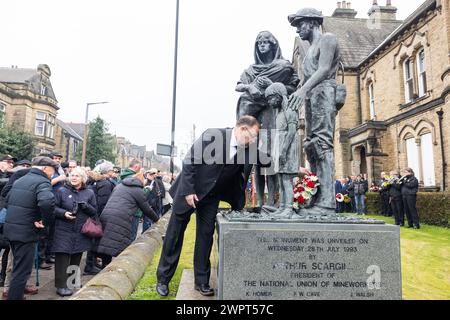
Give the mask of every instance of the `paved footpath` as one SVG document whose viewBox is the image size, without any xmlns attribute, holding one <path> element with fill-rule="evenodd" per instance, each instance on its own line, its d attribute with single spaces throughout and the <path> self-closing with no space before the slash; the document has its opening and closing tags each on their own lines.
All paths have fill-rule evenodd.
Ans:
<svg viewBox="0 0 450 320">
<path fill-rule="evenodd" d="M 26 300 L 67 300 L 71 297 L 61 297 L 56 294 L 56 290 L 54 282 L 55 275 L 54 272 L 54 265 L 52 265 L 52 270 L 45 270 L 39 269 L 39 290 L 38 294 L 34 295 L 26 295 Z M 86 253 L 84 253 L 80 266 L 81 268 L 81 284 L 83 285 L 93 278 L 93 276 L 83 276 L 82 274 L 85 265 Z M 36 286 L 36 269 L 33 267 L 33 271 L 27 284 L 34 287 Z M 141 234 L 142 230 L 142 223 L 140 223 L 138 231 L 138 238 Z M 3 292 L 3 288 L 0 288 L 0 297 Z M 74 290 L 74 294 L 75 292 L 78 290 Z M 1 255 L 0 258 L 1 261 Z"/>
<path fill-rule="evenodd" d="M 26 295 L 26 300 L 67 300 L 71 297 L 61 297 L 56 294 L 56 290 L 54 280 L 55 276 L 54 271 L 54 265 L 52 265 L 52 270 L 39 270 L 39 293 L 36 295 Z M 85 264 L 86 252 L 83 256 L 81 264 L 81 285 L 86 284 L 94 276 L 83 276 L 82 273 L 84 269 Z M 36 269 L 34 268 L 28 284 L 34 286 L 36 285 Z M 74 294 L 75 292 L 78 290 L 74 290 Z"/>
</svg>

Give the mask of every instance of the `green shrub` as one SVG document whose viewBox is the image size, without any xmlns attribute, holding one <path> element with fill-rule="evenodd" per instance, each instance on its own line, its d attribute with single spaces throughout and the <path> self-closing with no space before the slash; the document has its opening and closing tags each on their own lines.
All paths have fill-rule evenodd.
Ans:
<svg viewBox="0 0 450 320">
<path fill-rule="evenodd" d="M 418 193 L 417 202 L 417 207 L 421 223 L 450 228 L 450 193 L 435 192 L 437 193 Z M 379 193 L 368 193 L 366 198 L 367 212 L 371 214 L 381 215 L 381 199 Z"/>
</svg>

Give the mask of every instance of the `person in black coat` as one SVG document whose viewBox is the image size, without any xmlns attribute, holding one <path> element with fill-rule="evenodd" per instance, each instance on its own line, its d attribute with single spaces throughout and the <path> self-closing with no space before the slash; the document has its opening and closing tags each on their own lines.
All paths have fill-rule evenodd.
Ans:
<svg viewBox="0 0 450 320">
<path fill-rule="evenodd" d="M 389 179 L 390 178 L 386 175 L 386 171 L 381 173 L 381 178 L 379 182 L 380 192 L 379 190 L 381 201 L 381 209 L 383 216 L 392 216 L 393 214 L 390 203 L 390 197 L 389 190 L 390 188 L 388 183 Z"/>
<path fill-rule="evenodd" d="M 100 218 L 104 229 L 104 235 L 100 240 L 95 251 L 101 255 L 103 267 L 111 261 L 112 257 L 116 257 L 134 241 L 132 233 L 132 224 L 135 212 L 139 209 L 147 216 L 155 222 L 159 221 L 159 216 L 152 210 L 148 203 L 143 190 L 144 184 L 144 178 L 141 172 L 131 178 L 127 178 L 115 188 Z"/>
<path fill-rule="evenodd" d="M 245 189 L 248 175 L 252 168 L 248 160 L 249 150 L 246 146 L 255 142 L 259 133 L 260 125 L 254 117 L 246 116 L 239 120 L 234 129 L 210 129 L 204 132 L 192 147 L 190 152 L 184 160 L 182 171 L 172 186 L 169 192 L 173 198 L 173 209 L 167 230 L 157 272 L 158 283 L 156 289 L 161 296 L 168 296 L 168 285 L 176 270 L 182 248 L 184 233 L 192 214 L 196 211 L 197 225 L 194 264 L 195 288 L 203 295 L 209 296 L 214 294 L 214 290 L 209 286 L 210 270 L 210 254 L 212 248 L 216 217 L 220 200 L 228 202 L 234 210 L 242 210 L 245 205 Z M 206 147 L 212 158 L 208 158 L 203 153 Z M 215 153 L 211 150 L 214 145 Z"/>
<path fill-rule="evenodd" d="M 402 191 L 402 186 L 399 182 L 400 177 L 398 171 L 392 171 L 390 174 L 390 179 L 388 188 L 391 208 L 394 216 L 396 225 L 404 226 L 404 216 L 405 216 L 403 204 Z"/>
<path fill-rule="evenodd" d="M 95 218 L 97 214 L 97 205 L 94 192 L 90 189 L 86 188 L 87 176 L 85 172 L 79 168 L 75 168 L 71 173 L 69 179 L 70 181 L 61 188 L 56 191 L 55 225 L 54 242 L 52 250 L 55 254 L 55 286 L 57 289 L 57 294 L 61 296 L 69 296 L 73 294 L 73 291 L 67 287 L 68 271 L 68 266 L 79 266 L 80 264 L 83 252 L 91 250 L 93 240 L 80 232 L 89 217 Z"/>
<path fill-rule="evenodd" d="M 14 171 L 6 184 L 1 191 L 0 198 L 0 210 L 5 210 L 6 202 L 6 198 L 8 194 L 11 189 L 14 182 L 27 174 L 31 169 L 31 162 L 26 160 L 22 160 L 17 162 L 16 166 L 13 171 Z M 1 256 L 2 261 L 0 273 L 0 287 L 3 287 L 5 283 L 8 264 L 8 260 L 9 256 L 10 248 L 9 242 L 7 240 L 3 235 L 3 224 L 0 224 L 0 252 L 3 248 L 3 253 Z"/>
<path fill-rule="evenodd" d="M 335 182 L 335 191 L 336 195 L 341 194 L 343 194 L 343 187 L 341 182 L 338 178 Z M 336 213 L 343 213 L 343 210 L 344 206 L 343 202 L 340 202 L 336 200 Z"/>
<path fill-rule="evenodd" d="M 4 226 L 4 236 L 9 240 L 14 258 L 12 277 L 8 294 L 8 300 L 22 300 L 26 284 L 30 276 L 34 263 L 36 245 L 39 239 L 39 231 L 43 229 L 52 219 L 55 206 L 55 197 L 52 191 L 50 180 L 58 164 L 48 157 L 38 157 L 32 160 L 33 167 L 28 174 L 15 182 L 6 199 L 7 214 Z"/>
<path fill-rule="evenodd" d="M 402 186 L 401 190 L 403 201 L 404 211 L 408 220 L 408 228 L 420 229 L 420 225 L 418 212 L 416 206 L 418 187 L 419 189 L 419 183 L 417 179 L 414 174 L 414 172 L 411 168 L 407 168 L 402 171 L 403 177 L 399 180 L 401 180 Z"/>
<path fill-rule="evenodd" d="M 107 161 L 104 161 L 99 165 L 90 173 L 91 183 L 89 187 L 94 191 L 96 198 L 98 210 L 98 215 L 100 216 L 104 209 L 116 185 L 114 182 L 112 182 L 109 176 L 110 172 L 113 171 L 114 167 L 112 163 Z M 85 267 L 84 272 L 85 275 L 93 275 L 98 274 L 101 270 L 101 265 L 96 265 L 97 255 L 93 250 L 89 250 L 87 254 Z M 99 241 L 96 238 L 95 241 Z"/>
</svg>

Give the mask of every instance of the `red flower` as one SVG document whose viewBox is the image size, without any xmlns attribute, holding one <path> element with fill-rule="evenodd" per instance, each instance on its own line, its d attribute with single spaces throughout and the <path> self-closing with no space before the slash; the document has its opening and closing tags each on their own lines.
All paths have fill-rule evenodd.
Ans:
<svg viewBox="0 0 450 320">
<path fill-rule="evenodd" d="M 296 193 L 300 193 L 305 191 L 305 188 L 303 187 L 299 187 Z"/>
<path fill-rule="evenodd" d="M 305 199 L 301 194 L 298 200 L 299 203 L 301 204 L 305 204 L 306 200 Z"/>
<path fill-rule="evenodd" d="M 309 181 L 306 186 L 309 188 L 315 188 L 316 184 L 314 182 L 310 181 Z"/>
</svg>

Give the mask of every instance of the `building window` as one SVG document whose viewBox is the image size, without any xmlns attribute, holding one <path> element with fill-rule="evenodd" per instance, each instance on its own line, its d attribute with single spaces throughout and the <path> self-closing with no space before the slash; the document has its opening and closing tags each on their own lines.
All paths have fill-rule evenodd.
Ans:
<svg viewBox="0 0 450 320">
<path fill-rule="evenodd" d="M 405 89 L 405 99 L 406 103 L 411 102 L 413 99 L 414 87 L 413 72 L 412 63 L 411 59 L 408 58 L 404 63 L 404 73 L 405 85 L 404 83 Z"/>
<path fill-rule="evenodd" d="M 47 95 L 48 90 L 46 85 L 42 83 L 41 85 L 41 89 L 40 94 L 44 96 Z"/>
<path fill-rule="evenodd" d="M 376 120 L 375 103 L 374 90 L 374 86 L 372 81 L 369 85 L 368 89 L 369 95 L 370 116 L 370 120 Z"/>
<path fill-rule="evenodd" d="M 52 139 L 54 139 L 55 123 L 55 117 L 51 115 L 48 116 L 47 132 L 46 136 Z"/>
<path fill-rule="evenodd" d="M 427 92 L 426 70 L 425 61 L 425 56 L 424 49 L 422 49 L 417 55 L 417 63 L 418 81 L 419 97 L 420 97 L 424 96 Z"/>
<path fill-rule="evenodd" d="M 72 149 L 73 153 L 72 151 L 74 157 L 76 156 L 78 147 L 78 141 L 74 139 L 73 142 L 73 151 Z"/>
<path fill-rule="evenodd" d="M 36 135 L 40 136 L 44 136 L 45 132 L 46 118 L 46 114 L 42 112 L 37 112 L 36 115 L 35 134 Z"/>
<path fill-rule="evenodd" d="M 422 166 L 423 182 L 425 187 L 436 186 L 435 175 L 435 168 L 432 135 L 430 132 L 421 136 L 421 142 L 420 146 L 422 155 Z"/>
<path fill-rule="evenodd" d="M 408 167 L 410 167 L 415 172 L 416 178 L 420 181 L 421 181 L 420 172 L 419 167 L 420 169 L 419 160 L 419 149 L 416 142 L 415 138 L 410 138 L 406 140 L 407 158 Z"/>
<path fill-rule="evenodd" d="M 3 128 L 5 123 L 6 111 L 6 105 L 0 102 L 0 128 Z"/>
</svg>

